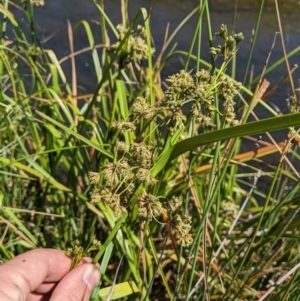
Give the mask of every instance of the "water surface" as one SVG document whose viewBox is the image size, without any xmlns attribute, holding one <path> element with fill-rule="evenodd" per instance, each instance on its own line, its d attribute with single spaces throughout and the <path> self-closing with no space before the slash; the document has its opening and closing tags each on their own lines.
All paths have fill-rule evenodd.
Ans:
<svg viewBox="0 0 300 301">
<path fill-rule="evenodd" d="M 99 13 L 92 0 L 45 0 L 46 6 L 35 8 L 35 19 L 39 29 L 41 41 L 45 41 L 44 47 L 53 49 L 59 59 L 68 55 L 70 51 L 67 30 L 67 21 L 74 25 L 81 20 L 87 20 L 92 26 L 97 44 L 101 42 L 100 27 L 96 25 L 99 21 Z M 240 32 L 244 34 L 245 40 L 239 44 L 239 49 L 237 55 L 237 79 L 242 81 L 244 77 L 252 39 L 257 20 L 260 4 L 260 0 L 245 0 L 241 1 L 225 0 L 209 0 L 212 28 L 213 32 L 218 32 L 220 24 L 227 24 L 230 29 L 234 21 L 234 29 L 236 33 Z M 129 0 L 129 15 L 131 19 L 135 16 L 141 6 L 149 10 L 155 3 L 151 16 L 151 26 L 156 52 L 159 53 L 164 39 L 166 28 L 169 23 L 169 34 L 171 34 L 181 21 L 198 5 L 199 1 L 195 0 L 178 1 L 174 0 L 160 0 L 156 1 L 142 0 Z M 274 1 L 266 0 L 255 48 L 251 62 L 251 69 L 246 78 L 258 76 L 263 69 L 272 45 L 275 34 L 279 29 Z M 284 41 L 287 53 L 300 45 L 300 6 L 297 0 L 278 0 Z M 93 92 L 97 82 L 93 67 L 91 55 L 86 53 L 76 57 L 77 75 L 79 86 L 79 93 Z M 177 50 L 188 50 L 197 20 L 196 16 L 190 19 L 181 29 L 175 37 L 172 44 L 177 43 Z M 280 109 L 285 108 L 287 99 L 291 94 L 291 86 L 287 80 L 267 101 Z M 121 0 L 104 1 L 106 13 L 115 25 L 121 23 Z M 183 57 L 175 56 L 166 66 L 162 73 L 164 77 L 175 73 L 183 67 Z M 274 71 L 265 76 L 271 83 L 271 87 L 277 83 L 287 72 L 287 66 L 283 63 Z M 75 50 L 79 50 L 88 45 L 85 32 L 82 26 L 74 31 Z M 278 35 L 269 60 L 269 66 L 284 56 L 281 41 Z M 202 30 L 203 34 L 201 52 L 201 58 L 210 61 L 206 22 L 204 21 Z M 290 65 L 299 64 L 300 58 L 299 52 L 288 60 Z M 256 110 L 259 117 L 266 117 L 270 115 L 266 110 L 261 108 Z M 300 77 L 300 68 L 293 73 L 296 88 Z M 63 66 L 67 74 L 71 74 L 70 62 L 66 61 Z M 216 47 L 222 41 L 218 38 L 213 41 Z M 15 8 L 14 13 L 18 15 L 19 11 Z"/>
</svg>

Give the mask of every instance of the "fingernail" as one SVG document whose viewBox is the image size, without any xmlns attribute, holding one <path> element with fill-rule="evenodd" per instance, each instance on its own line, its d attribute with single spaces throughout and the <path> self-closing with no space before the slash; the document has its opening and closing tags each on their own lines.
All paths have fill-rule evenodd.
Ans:
<svg viewBox="0 0 300 301">
<path fill-rule="evenodd" d="M 92 291 L 95 287 L 99 281 L 100 279 L 100 272 L 98 268 L 93 265 L 88 265 L 88 266 L 84 272 L 83 276 L 83 280 L 84 282 L 89 288 Z"/>
</svg>

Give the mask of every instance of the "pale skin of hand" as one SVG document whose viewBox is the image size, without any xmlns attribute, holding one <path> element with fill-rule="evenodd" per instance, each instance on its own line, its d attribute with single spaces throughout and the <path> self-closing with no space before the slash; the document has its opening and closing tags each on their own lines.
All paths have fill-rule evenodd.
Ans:
<svg viewBox="0 0 300 301">
<path fill-rule="evenodd" d="M 0 266 L 0 300 L 5 301 L 88 301 L 93 290 L 100 278 L 99 268 L 92 264 L 90 258 L 86 258 L 82 260 L 81 264 L 74 269 L 70 271 L 71 263 L 71 258 L 67 256 L 64 251 L 49 249 L 36 249 L 18 256 Z"/>
</svg>

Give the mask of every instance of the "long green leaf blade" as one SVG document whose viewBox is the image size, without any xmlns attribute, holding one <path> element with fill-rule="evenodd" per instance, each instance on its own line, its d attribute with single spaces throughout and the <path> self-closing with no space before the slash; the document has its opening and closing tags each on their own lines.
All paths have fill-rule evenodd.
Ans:
<svg viewBox="0 0 300 301">
<path fill-rule="evenodd" d="M 164 152 L 152 170 L 152 174 L 155 175 L 159 173 L 164 167 L 167 163 L 176 158 L 185 152 L 190 151 L 200 146 L 223 140 L 247 136 L 248 135 L 255 135 L 260 134 L 263 132 L 270 132 L 285 129 L 291 127 L 300 125 L 300 113 L 296 113 L 283 116 L 268 118 L 263 120 L 251 122 L 245 124 L 223 129 L 211 132 L 198 135 L 184 140 L 177 143 Z"/>
<path fill-rule="evenodd" d="M 65 131 L 70 134 L 89 145 L 90 146 L 101 152 L 103 154 L 112 159 L 114 158 L 113 154 L 112 154 L 101 147 L 100 145 L 93 142 L 89 139 L 75 132 L 62 124 L 51 118 L 39 111 L 36 111 L 36 113 L 52 123 L 59 127 Z"/>
</svg>

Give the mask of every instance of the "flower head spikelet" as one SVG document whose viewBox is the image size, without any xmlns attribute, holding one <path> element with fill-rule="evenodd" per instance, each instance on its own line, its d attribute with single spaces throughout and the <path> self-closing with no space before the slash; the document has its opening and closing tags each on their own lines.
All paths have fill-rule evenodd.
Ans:
<svg viewBox="0 0 300 301">
<path fill-rule="evenodd" d="M 45 4 L 44 0 L 29 0 L 30 4 L 37 6 L 44 6 Z"/>
<path fill-rule="evenodd" d="M 100 195 L 101 190 L 97 189 L 93 189 L 90 194 L 91 203 L 94 204 L 95 204 L 101 201 L 101 193 Z"/>
<path fill-rule="evenodd" d="M 218 95 L 221 100 L 223 100 L 223 105 L 225 113 L 227 123 L 229 124 L 233 124 L 237 122 L 235 118 L 236 116 L 234 106 L 235 105 L 234 98 L 237 94 L 240 88 L 241 84 L 234 81 L 230 78 L 229 77 L 224 75 L 220 79 L 218 83 Z"/>
<path fill-rule="evenodd" d="M 167 81 L 170 85 L 165 93 L 165 97 L 159 106 L 164 110 L 165 114 L 164 124 L 168 126 L 171 134 L 180 129 L 186 127 L 188 118 L 186 117 L 188 116 L 192 118 L 188 120 L 194 120 L 197 124 L 207 126 L 212 124 L 212 118 L 213 114 L 225 115 L 226 124 L 231 125 L 237 124 L 234 99 L 240 88 L 240 84 L 231 79 L 229 76 L 223 75 L 216 76 L 211 74 L 208 70 L 202 69 L 192 75 L 183 70 L 176 74 L 169 77 Z M 215 102 L 216 99 L 223 102 L 223 110 L 217 109 Z M 188 109 L 183 106 L 188 103 L 191 103 L 190 108 L 189 115 L 182 113 Z"/>
<path fill-rule="evenodd" d="M 72 257 L 72 261 L 71 268 L 75 268 L 83 258 L 83 257 L 87 256 L 87 252 L 85 250 L 80 244 L 79 240 L 75 240 L 71 242 L 71 247 L 69 247 L 66 251 L 66 255 Z"/>
<path fill-rule="evenodd" d="M 176 130 L 181 129 L 185 127 L 186 118 L 185 114 L 184 116 L 181 112 L 175 112 L 175 113 L 167 115 L 166 122 L 166 123 L 170 128 L 170 132 L 173 134 Z"/>
<path fill-rule="evenodd" d="M 128 210 L 131 199 L 134 197 L 137 187 L 142 183 L 146 188 L 154 185 L 158 182 L 151 174 L 150 170 L 153 166 L 155 157 L 153 152 L 155 148 L 144 141 L 138 142 L 133 142 L 129 145 L 122 141 L 116 141 L 116 154 L 113 162 L 108 162 L 101 168 L 99 173 L 89 173 L 89 178 L 92 183 L 97 186 L 91 191 L 90 195 L 91 203 L 103 202 L 111 208 L 117 217 Z M 150 194 L 143 198 L 146 202 L 141 211 L 151 212 L 152 216 L 157 216 L 161 210 L 162 206 L 158 200 L 156 205 L 156 197 Z M 136 197 L 140 197 L 138 193 Z"/>
<path fill-rule="evenodd" d="M 96 172 L 88 172 L 88 177 L 90 184 L 97 184 L 99 182 L 100 178 L 100 173 Z"/>
<path fill-rule="evenodd" d="M 137 97 L 133 105 L 133 113 L 134 119 L 141 118 L 148 120 L 152 119 L 155 113 L 155 108 L 151 107 L 150 105 L 144 97 Z"/>
<path fill-rule="evenodd" d="M 85 257 L 90 256 L 90 252 L 98 250 L 96 251 L 99 251 L 102 247 L 102 246 L 101 242 L 96 239 L 93 239 L 93 240 L 89 247 L 85 249 L 81 246 L 79 240 L 75 240 L 71 242 L 71 247 L 69 247 L 66 251 L 66 255 L 71 257 L 72 258 L 71 269 L 77 267 L 81 260 Z"/>
<path fill-rule="evenodd" d="M 122 132 L 131 132 L 135 131 L 136 127 L 134 123 L 133 122 L 121 121 L 115 121 L 114 123 L 113 121 L 112 127 L 115 128 L 116 128 Z"/>
<path fill-rule="evenodd" d="M 177 214 L 172 218 L 171 224 L 173 229 L 174 229 L 178 236 L 177 241 L 178 244 L 182 244 L 183 246 L 187 246 L 191 244 L 192 243 L 191 234 L 190 236 L 191 224 L 191 217 L 183 215 Z"/>
<path fill-rule="evenodd" d="M 219 45 L 216 47 L 211 47 L 210 52 L 213 56 L 216 56 L 221 55 L 225 57 L 225 59 L 229 59 L 230 58 L 234 55 L 236 46 L 239 43 L 244 39 L 244 37 L 242 33 L 231 35 L 228 32 L 227 26 L 223 24 L 220 27 L 220 31 L 216 33 L 215 34 L 215 35 L 220 37 L 224 40 L 224 44 L 223 46 Z"/>
<path fill-rule="evenodd" d="M 137 143 L 135 142 L 131 144 L 130 149 L 131 157 L 130 161 L 131 165 L 139 166 L 145 169 L 149 169 L 152 167 L 153 163 L 153 147 L 143 142 Z"/>
<path fill-rule="evenodd" d="M 96 251 L 97 251 L 101 250 L 102 246 L 102 244 L 99 240 L 95 239 L 93 239 L 93 241 L 89 248 L 88 247 L 87 252 Z"/>
<path fill-rule="evenodd" d="M 125 142 L 121 141 L 117 141 L 116 144 L 116 149 L 119 155 L 123 156 L 124 155 L 127 153 L 128 153 L 129 149 L 129 147 Z"/>
<path fill-rule="evenodd" d="M 98 202 L 102 201 L 107 204 L 110 205 L 115 204 L 113 203 L 118 203 L 119 199 L 119 196 L 111 191 L 111 190 L 105 187 L 101 186 L 100 188 L 94 189 L 91 192 L 91 203 L 94 204 L 98 203 Z"/>
<path fill-rule="evenodd" d="M 148 58 L 148 53 L 149 49 L 146 40 L 146 32 L 143 26 L 138 25 L 136 34 L 131 28 L 127 28 L 120 24 L 116 27 L 118 34 L 117 43 L 112 44 L 109 50 L 113 52 L 117 51 L 123 42 L 120 53 L 121 64 L 120 62 L 120 68 L 124 68 L 126 66 L 130 63 L 135 62 L 139 62 L 143 60 Z M 153 47 L 150 50 L 150 54 L 153 55 L 155 51 Z M 127 36 L 127 40 L 125 42 L 124 40 Z"/>
<path fill-rule="evenodd" d="M 136 174 L 136 177 L 138 181 L 143 182 L 151 186 L 156 184 L 157 182 L 157 181 L 153 176 L 152 178 L 151 173 L 149 169 L 141 168 L 139 168 Z"/>
<path fill-rule="evenodd" d="M 165 94 L 165 98 L 162 104 L 164 106 L 173 113 L 176 113 L 181 110 L 182 107 L 190 96 L 192 91 L 194 88 L 194 81 L 192 76 L 188 72 L 181 70 L 180 72 L 169 77 L 166 80 L 170 85 Z"/>
<path fill-rule="evenodd" d="M 151 194 L 144 193 L 140 198 L 139 203 L 140 206 L 138 210 L 138 214 L 141 218 L 145 219 L 152 220 L 153 217 L 157 217 L 161 215 L 165 210 L 162 205 L 158 197 Z"/>
<path fill-rule="evenodd" d="M 171 213 L 173 213 L 180 207 L 181 203 L 181 202 L 178 197 L 172 197 L 167 203 L 167 205 Z"/>
<path fill-rule="evenodd" d="M 104 181 L 106 185 L 112 188 L 116 188 L 119 184 L 124 178 L 131 179 L 133 175 L 130 167 L 126 159 L 120 159 L 119 161 L 113 162 L 108 163 L 103 170 Z"/>
</svg>

